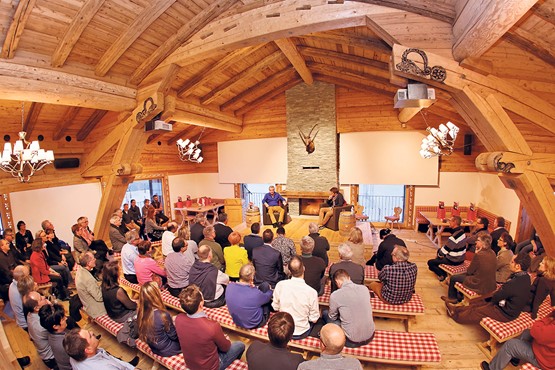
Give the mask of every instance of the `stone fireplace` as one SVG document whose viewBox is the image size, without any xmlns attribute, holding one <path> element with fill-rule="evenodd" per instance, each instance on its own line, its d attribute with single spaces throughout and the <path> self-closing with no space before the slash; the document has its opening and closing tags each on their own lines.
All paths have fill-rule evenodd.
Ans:
<svg viewBox="0 0 555 370">
<path fill-rule="evenodd" d="M 338 185 L 338 157 L 335 103 L 335 85 L 315 81 L 313 85 L 300 84 L 286 92 L 287 136 L 288 158 L 288 175 L 286 189 L 283 195 L 287 197 L 289 205 L 289 213 L 293 215 L 306 214 L 318 214 L 319 204 L 328 197 L 330 188 Z M 316 136 L 314 141 L 315 145 L 315 151 L 309 154 L 300 136 L 300 130 L 307 136 L 315 124 L 316 126 L 312 132 L 312 137 Z"/>
</svg>

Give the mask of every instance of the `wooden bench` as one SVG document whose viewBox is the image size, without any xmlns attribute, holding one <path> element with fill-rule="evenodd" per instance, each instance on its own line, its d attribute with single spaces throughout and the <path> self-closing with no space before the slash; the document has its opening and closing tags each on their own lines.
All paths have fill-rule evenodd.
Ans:
<svg viewBox="0 0 555 370">
<path fill-rule="evenodd" d="M 415 206 L 415 220 L 414 224 L 415 226 L 415 230 L 419 230 L 418 229 L 419 224 L 429 224 L 429 222 L 422 216 L 421 212 L 437 212 L 438 206 L 429 206 L 425 205 L 423 206 Z M 476 212 L 477 218 L 483 217 L 487 218 L 489 222 L 489 226 L 488 228 L 490 232 L 493 231 L 493 226 L 494 222 L 498 215 L 479 207 L 476 207 Z M 460 213 L 468 212 L 468 206 L 459 206 Z M 452 211 L 452 206 L 445 206 L 446 215 L 450 215 Z M 510 230 L 511 222 L 505 219 L 505 229 Z"/>
<path fill-rule="evenodd" d="M 378 276 L 379 272 L 375 267 L 376 266 L 365 265 L 364 268 L 364 281 L 365 283 L 369 283 L 373 281 L 379 281 L 379 280 Z M 325 271 L 325 276 L 329 276 L 329 272 L 330 268 L 333 263 L 330 263 L 327 267 Z"/>
<path fill-rule="evenodd" d="M 523 365 L 519 368 L 522 370 L 541 370 L 541 369 L 536 367 L 529 363 L 527 363 Z"/>
<path fill-rule="evenodd" d="M 507 322 L 500 322 L 488 317 L 484 318 L 480 321 L 480 325 L 489 333 L 490 337 L 487 341 L 478 344 L 483 353 L 490 359 L 494 357 L 497 351 L 497 345 L 508 340 L 519 336 L 525 329 L 529 329 L 535 321 L 531 316 L 529 312 L 522 312 L 517 319 Z M 537 319 L 541 319 L 547 316 L 552 310 L 550 298 L 549 295 L 540 306 L 538 310 Z"/>
<path fill-rule="evenodd" d="M 388 304 L 375 297 L 370 298 L 372 308 L 373 316 L 377 317 L 397 319 L 402 320 L 406 331 L 408 332 L 410 328 L 410 321 L 415 320 L 416 316 L 424 315 L 424 305 L 420 296 L 415 293 L 409 302 L 399 305 Z M 329 301 L 331 293 L 331 289 L 330 285 L 326 285 L 323 295 L 319 297 L 319 304 L 322 306 L 329 306 Z"/>
<path fill-rule="evenodd" d="M 168 369 L 177 370 L 186 370 L 187 367 L 182 353 L 171 357 L 164 357 L 154 354 L 147 343 L 137 338 L 136 343 L 138 349 L 152 359 L 156 365 L 160 364 Z M 116 336 L 118 332 L 124 325 L 114 321 L 107 315 L 103 315 L 93 320 L 92 321 L 103 328 L 111 334 Z M 246 363 L 240 360 L 236 360 L 226 369 L 237 370 L 247 370 L 248 368 Z M 155 369 L 157 366 L 153 366 Z"/>
<path fill-rule="evenodd" d="M 491 296 L 496 291 L 493 291 L 487 294 L 483 295 L 481 295 L 474 291 L 466 287 L 461 283 L 457 282 L 455 285 L 456 290 L 463 294 L 463 303 L 467 305 L 473 300 L 481 298 L 486 298 Z M 502 284 L 497 284 L 496 286 L 496 290 L 500 288 Z"/>
<path fill-rule="evenodd" d="M 440 264 L 439 267 L 447 273 L 448 277 L 455 275 L 466 273 L 467 270 L 470 265 L 471 261 L 465 260 L 462 264 L 458 265 Z"/>
<path fill-rule="evenodd" d="M 342 354 L 355 357 L 363 362 L 384 363 L 415 367 L 437 363 L 441 361 L 441 355 L 434 333 L 412 333 L 376 330 L 374 338 L 369 344 L 356 348 L 344 348 Z M 226 306 L 218 308 L 205 309 L 206 316 L 218 322 L 222 327 L 248 337 L 268 341 L 267 326 L 250 330 L 239 327 L 234 322 Z M 289 347 L 303 352 L 306 359 L 308 354 L 319 354 L 321 350 L 319 338 L 310 337 L 300 340 L 293 340 L 289 342 Z"/>
</svg>

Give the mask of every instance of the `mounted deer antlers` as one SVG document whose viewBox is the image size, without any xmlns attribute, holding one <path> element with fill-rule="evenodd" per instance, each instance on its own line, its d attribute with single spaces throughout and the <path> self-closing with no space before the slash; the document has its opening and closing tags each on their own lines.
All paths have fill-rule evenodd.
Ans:
<svg viewBox="0 0 555 370">
<path fill-rule="evenodd" d="M 319 130 L 315 133 L 313 137 L 311 137 L 313 131 L 316 127 L 319 124 L 315 124 L 310 131 L 308 135 L 305 135 L 301 129 L 299 127 L 299 135 L 301 138 L 306 148 L 307 153 L 310 154 L 314 152 L 315 148 L 315 146 L 314 141 L 319 131 Z"/>
</svg>

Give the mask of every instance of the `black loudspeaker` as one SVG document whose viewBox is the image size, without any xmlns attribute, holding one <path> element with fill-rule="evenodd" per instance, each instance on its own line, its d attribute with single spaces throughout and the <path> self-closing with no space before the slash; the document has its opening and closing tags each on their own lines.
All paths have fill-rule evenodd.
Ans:
<svg viewBox="0 0 555 370">
<path fill-rule="evenodd" d="M 473 138 L 472 134 L 465 134 L 464 137 L 464 144 L 463 151 L 464 155 L 471 155 L 472 151 L 472 148 Z"/>
<path fill-rule="evenodd" d="M 54 160 L 54 167 L 57 169 L 74 168 L 78 168 L 80 165 L 80 159 L 78 158 L 60 158 Z"/>
</svg>

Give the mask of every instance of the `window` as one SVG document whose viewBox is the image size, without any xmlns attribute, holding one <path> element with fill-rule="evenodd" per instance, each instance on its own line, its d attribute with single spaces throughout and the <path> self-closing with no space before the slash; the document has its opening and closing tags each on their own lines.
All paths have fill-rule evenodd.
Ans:
<svg viewBox="0 0 555 370">
<path fill-rule="evenodd" d="M 382 185 L 360 184 L 359 187 L 359 192 L 358 201 L 360 205 L 364 206 L 364 214 L 369 215 L 369 222 L 385 222 L 384 217 L 387 216 L 393 215 L 395 206 L 404 209 L 405 197 L 405 185 Z M 401 222 L 403 222 L 404 216 L 404 211 L 401 215 Z"/>
<path fill-rule="evenodd" d="M 125 194 L 124 198 L 121 209 L 125 203 L 130 204 L 131 199 L 135 199 L 138 207 L 141 209 L 143 208 L 145 198 L 151 200 L 153 195 L 158 195 L 160 200 L 161 204 L 164 204 L 162 188 L 162 179 L 155 179 L 151 180 L 146 180 L 136 181 L 130 184 L 129 185 Z"/>
<path fill-rule="evenodd" d="M 276 186 L 273 184 L 242 184 L 242 197 L 244 200 L 244 204 L 247 208 L 250 202 L 251 202 L 261 210 L 262 210 L 262 201 L 270 186 Z"/>
</svg>

